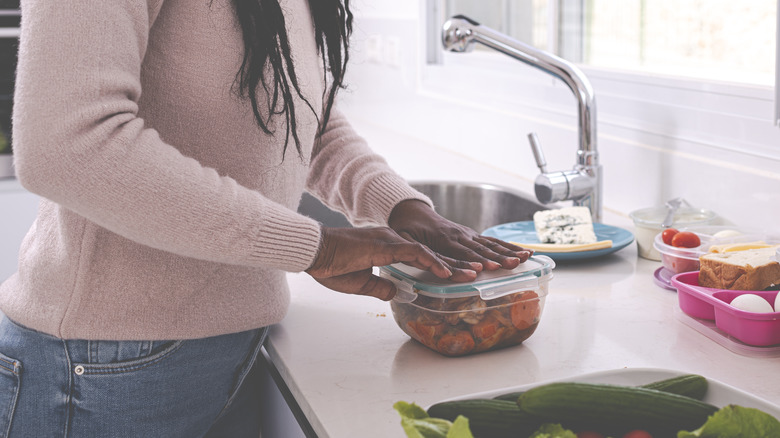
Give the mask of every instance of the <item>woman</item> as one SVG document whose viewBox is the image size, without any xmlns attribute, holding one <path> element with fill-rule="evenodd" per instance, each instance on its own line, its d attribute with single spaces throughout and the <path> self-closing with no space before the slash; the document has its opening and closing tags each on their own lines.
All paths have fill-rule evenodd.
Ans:
<svg viewBox="0 0 780 438">
<path fill-rule="evenodd" d="M 15 436 L 85 436 L 236 437 L 257 436 L 256 396 L 245 382 L 269 326 L 282 320 L 289 302 L 285 273 L 305 271 L 331 290 L 389 300 L 395 293 L 394 285 L 371 274 L 372 267 L 401 261 L 456 281 L 472 280 L 480 269 L 514 268 L 531 254 L 518 247 L 485 237 L 436 215 L 427 198 L 412 189 L 358 138 L 333 102 L 344 78 L 351 21 L 348 5 L 332 0 L 202 0 L 24 1 L 14 116 L 16 175 L 27 189 L 42 196 L 40 212 L 21 249 L 18 272 L 0 286 L 0 371 L 1 375 L 0 430 Z M 360 229 L 329 229 L 295 211 L 304 189 L 346 214 Z"/>
</svg>

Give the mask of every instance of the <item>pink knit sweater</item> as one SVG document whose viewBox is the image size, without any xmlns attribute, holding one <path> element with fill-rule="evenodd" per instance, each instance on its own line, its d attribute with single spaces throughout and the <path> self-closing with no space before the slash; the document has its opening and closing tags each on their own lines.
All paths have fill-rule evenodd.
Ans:
<svg viewBox="0 0 780 438">
<path fill-rule="evenodd" d="M 413 190 L 358 136 L 336 109 L 324 135 L 315 139 L 317 121 L 302 102 L 296 102 L 304 158 L 298 156 L 293 142 L 282 157 L 284 125 L 277 124 L 278 137 L 265 135 L 256 124 L 247 101 L 239 99 L 230 91 L 242 57 L 242 42 L 231 0 L 195 1 L 160 0 L 70 1 L 23 0 L 20 54 L 14 112 L 14 149 L 18 178 L 25 188 L 43 197 L 39 214 L 22 245 L 18 272 L 0 286 L 0 310 L 18 323 L 59 337 L 90 339 L 178 339 L 210 336 L 269 325 L 282 320 L 290 301 L 284 272 L 304 271 L 315 257 L 320 237 L 320 224 L 295 212 L 303 190 L 309 191 L 359 224 L 385 224 L 392 208 L 403 199 L 427 199 Z M 322 105 L 323 77 L 307 0 L 282 0 L 297 73 L 304 92 L 317 109 Z"/>
</svg>

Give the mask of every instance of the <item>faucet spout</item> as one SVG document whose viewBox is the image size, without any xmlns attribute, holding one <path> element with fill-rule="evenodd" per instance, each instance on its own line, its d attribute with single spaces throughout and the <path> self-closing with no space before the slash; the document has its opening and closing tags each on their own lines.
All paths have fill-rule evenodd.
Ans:
<svg viewBox="0 0 780 438">
<path fill-rule="evenodd" d="M 566 200 L 573 200 L 575 205 L 584 205 L 590 207 L 594 222 L 600 222 L 602 205 L 602 178 L 597 149 L 596 131 L 596 104 L 593 89 L 587 77 L 577 66 L 557 56 L 536 48 L 484 26 L 465 16 L 458 15 L 445 22 L 442 31 L 442 42 L 445 49 L 457 52 L 467 52 L 473 49 L 474 43 L 478 43 L 496 50 L 563 81 L 576 97 L 578 108 L 578 141 L 577 158 L 574 171 L 582 177 L 574 182 L 575 175 L 555 175 L 554 181 L 540 182 L 538 177 L 536 184 L 537 197 L 544 203 Z M 544 186 L 549 184 L 566 184 L 566 190 Z M 554 176 L 544 172 L 541 176 Z"/>
</svg>

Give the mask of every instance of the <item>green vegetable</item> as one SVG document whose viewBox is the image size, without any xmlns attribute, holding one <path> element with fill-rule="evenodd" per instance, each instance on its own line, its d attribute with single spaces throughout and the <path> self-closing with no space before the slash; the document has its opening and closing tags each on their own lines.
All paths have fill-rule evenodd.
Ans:
<svg viewBox="0 0 780 438">
<path fill-rule="evenodd" d="M 694 398 L 698 400 L 702 400 L 708 389 L 708 381 L 702 376 L 694 374 L 687 374 L 647 384 L 640 387 L 650 389 L 677 394 Z"/>
<path fill-rule="evenodd" d="M 536 417 L 523 413 L 514 401 L 483 399 L 473 399 L 469 400 L 462 400 L 442 402 L 435 404 L 428 408 L 427 412 L 428 416 L 453 420 L 460 416 L 469 418 L 471 431 L 478 437 L 495 438 L 509 437 L 514 438 L 528 436 L 543 423 Z"/>
<path fill-rule="evenodd" d="M 577 438 L 576 434 L 572 431 L 565 428 L 559 424 L 555 423 L 543 424 L 534 434 L 533 434 L 528 438 Z"/>
<path fill-rule="evenodd" d="M 721 409 L 714 414 L 698 429 L 692 432 L 678 431 L 677 438 L 740 438 L 744 437 L 757 438 L 775 438 L 780 437 L 780 421 L 772 416 L 758 409 L 731 405 Z"/>
<path fill-rule="evenodd" d="M 687 374 L 658 381 L 641 386 L 642 388 L 652 389 L 686 396 L 702 400 L 708 388 L 708 381 L 702 376 L 694 374 Z M 493 398 L 497 400 L 516 401 L 524 391 L 502 394 Z"/>
<path fill-rule="evenodd" d="M 524 391 L 515 391 L 517 392 L 512 392 L 504 394 L 500 394 L 500 395 L 494 397 L 493 400 L 509 401 L 514 402 L 518 399 L 520 395 L 522 395 Z"/>
<path fill-rule="evenodd" d="M 698 427 L 706 421 L 709 416 L 718 410 L 716 407 L 692 398 L 650 389 L 612 385 L 561 382 L 539 386 L 527 391 L 519 397 L 517 403 L 522 411 L 573 428 L 592 426 L 603 427 L 608 424 L 612 428 L 659 430 L 659 425 L 674 431 Z"/>
<path fill-rule="evenodd" d="M 474 438 L 469 428 L 469 422 L 466 417 L 460 416 L 453 422 L 445 419 L 430 417 L 424 409 L 413 403 L 399 401 L 392 406 L 398 411 L 401 416 L 401 424 L 408 438 Z"/>
<path fill-rule="evenodd" d="M 448 438 L 474 438 L 469 426 L 469 421 L 465 416 L 460 416 L 456 418 L 446 436 Z"/>
</svg>

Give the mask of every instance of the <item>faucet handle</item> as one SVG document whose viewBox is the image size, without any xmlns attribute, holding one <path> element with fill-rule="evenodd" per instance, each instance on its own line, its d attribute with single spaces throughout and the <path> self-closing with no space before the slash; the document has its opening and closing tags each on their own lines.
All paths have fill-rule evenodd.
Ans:
<svg viewBox="0 0 780 438">
<path fill-rule="evenodd" d="M 535 160 L 539 168 L 542 173 L 546 173 L 546 166 L 547 164 L 537 135 L 534 131 L 528 134 L 528 137 Z"/>
</svg>

